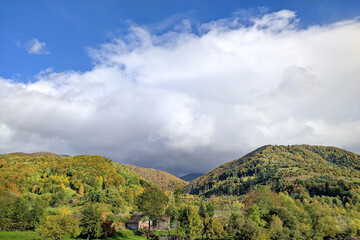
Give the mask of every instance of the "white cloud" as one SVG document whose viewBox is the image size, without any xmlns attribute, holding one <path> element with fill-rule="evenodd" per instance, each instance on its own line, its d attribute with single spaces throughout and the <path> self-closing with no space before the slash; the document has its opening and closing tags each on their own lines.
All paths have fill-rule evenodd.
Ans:
<svg viewBox="0 0 360 240">
<path fill-rule="evenodd" d="M 44 42 L 40 42 L 38 39 L 34 38 L 27 43 L 25 47 L 28 53 L 31 54 L 45 55 L 50 54 L 46 47 L 46 43 Z"/>
<path fill-rule="evenodd" d="M 38 74 L 36 82 L 24 84 L 0 78 L 0 147 L 2 152 L 23 151 L 51 151 L 68 154 L 103 154 L 115 160 L 168 170 L 179 174 L 191 171 L 207 171 L 225 162 L 236 158 L 264 144 L 312 144 L 333 145 L 360 153 L 360 82 L 358 78 L 360 74 L 360 24 L 358 20 L 349 21 L 322 26 L 311 26 L 306 29 L 300 29 L 294 12 L 284 10 L 250 19 L 251 24 L 244 25 L 235 18 L 216 21 L 198 26 L 200 36 L 189 31 L 191 22 L 185 21 L 187 27 L 156 35 L 140 27 L 135 27 L 129 36 L 116 39 L 88 52 L 96 64 L 92 70 L 87 72 L 64 72 L 56 73 L 49 69 Z"/>
</svg>

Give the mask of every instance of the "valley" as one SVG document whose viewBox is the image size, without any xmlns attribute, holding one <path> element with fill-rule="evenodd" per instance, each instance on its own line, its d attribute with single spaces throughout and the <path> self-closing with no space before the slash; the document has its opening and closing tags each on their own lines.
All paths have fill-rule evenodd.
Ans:
<svg viewBox="0 0 360 240">
<path fill-rule="evenodd" d="M 98 155 L 67 156 L 49 153 L 13 153 L 0 155 L 0 239 L 23 234 L 28 230 L 37 240 L 45 237 L 55 239 L 92 238 L 127 239 L 121 236 L 136 236 L 140 239 L 149 236 L 166 235 L 167 232 L 155 231 L 156 222 L 164 216 L 170 218 L 168 228 L 176 236 L 186 238 L 208 238 L 217 239 L 227 237 L 235 240 L 242 239 L 326 239 L 331 237 L 355 239 L 360 233 L 360 156 L 356 154 L 334 147 L 299 145 L 286 146 L 268 145 L 259 148 L 240 158 L 224 164 L 208 172 L 188 183 L 166 172 L 129 165 L 123 165 Z M 151 219 L 151 231 L 145 227 L 134 232 L 125 229 L 133 213 L 142 212 L 145 222 Z"/>
</svg>

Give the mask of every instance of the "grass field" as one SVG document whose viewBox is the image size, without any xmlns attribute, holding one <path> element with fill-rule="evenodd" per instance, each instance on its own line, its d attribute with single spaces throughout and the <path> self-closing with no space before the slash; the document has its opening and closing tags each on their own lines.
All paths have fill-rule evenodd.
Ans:
<svg viewBox="0 0 360 240">
<path fill-rule="evenodd" d="M 171 230 L 170 233 L 167 231 L 160 231 L 154 230 L 154 232 L 153 230 L 154 234 L 161 236 L 165 236 L 170 234 L 171 235 L 177 235 L 177 231 L 175 230 Z"/>
<path fill-rule="evenodd" d="M 36 232 L 0 232 L 0 240 L 42 240 L 45 238 L 41 238 Z M 105 238 L 108 240 L 144 240 L 147 238 L 145 237 L 136 235 L 134 231 L 126 230 L 124 231 L 117 231 L 115 235 L 112 237 Z M 64 238 L 64 240 L 69 240 L 74 239 L 74 238 Z M 157 230 L 156 234 L 160 234 L 159 230 L 158 232 Z M 75 238 L 77 239 L 83 239 L 81 238 Z M 163 233 L 164 235 L 164 232 L 160 232 Z"/>
<path fill-rule="evenodd" d="M 0 239 L 3 240 L 31 240 L 42 239 L 42 238 L 38 236 L 38 234 L 34 232 L 0 232 Z"/>
<path fill-rule="evenodd" d="M 320 176 L 322 174 L 318 173 L 315 173 L 314 172 L 304 175 L 302 175 L 290 177 L 284 177 L 285 182 L 286 181 L 293 182 L 296 180 L 305 180 L 310 179 L 316 176 Z"/>
</svg>

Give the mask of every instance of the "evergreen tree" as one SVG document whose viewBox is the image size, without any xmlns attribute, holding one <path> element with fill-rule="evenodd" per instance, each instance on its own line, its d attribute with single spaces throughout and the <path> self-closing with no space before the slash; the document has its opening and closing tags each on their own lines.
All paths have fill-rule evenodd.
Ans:
<svg viewBox="0 0 360 240">
<path fill-rule="evenodd" d="M 199 206 L 199 209 L 198 213 L 200 217 L 205 218 L 207 213 L 206 214 L 206 210 L 205 206 L 203 202 L 201 202 Z"/>
</svg>

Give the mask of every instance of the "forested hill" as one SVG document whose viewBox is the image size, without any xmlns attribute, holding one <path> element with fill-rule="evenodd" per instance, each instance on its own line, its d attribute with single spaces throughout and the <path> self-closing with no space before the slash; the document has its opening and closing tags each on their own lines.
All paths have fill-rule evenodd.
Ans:
<svg viewBox="0 0 360 240">
<path fill-rule="evenodd" d="M 179 178 L 185 181 L 190 182 L 203 175 L 205 173 L 192 173 L 185 175 Z"/>
<path fill-rule="evenodd" d="M 8 155 L 20 157 L 45 157 L 64 157 L 67 155 L 60 155 L 55 153 L 49 152 L 41 152 L 29 153 L 17 152 L 13 152 L 15 153 L 3 154 L 0 155 Z"/>
<path fill-rule="evenodd" d="M 158 187 L 164 190 L 174 191 L 172 190 L 174 190 L 176 186 L 183 187 L 189 183 L 169 173 L 155 169 L 139 167 L 134 165 L 126 164 L 123 165 L 133 171 L 140 176 L 152 182 Z"/>
<path fill-rule="evenodd" d="M 345 150 L 333 147 L 301 145 L 285 146 L 273 146 L 269 145 L 261 147 L 250 153 L 236 160 L 224 164 L 198 178 L 185 187 L 185 192 L 192 194 L 199 194 L 209 196 L 213 194 L 218 195 L 238 195 L 245 194 L 252 187 L 257 184 L 270 185 L 274 190 L 281 191 L 285 190 L 290 191 L 299 186 L 303 188 L 305 193 L 314 194 L 315 189 L 309 190 L 314 184 L 324 184 L 328 187 L 332 185 L 340 184 L 340 180 L 348 184 L 353 184 L 352 188 L 358 188 L 357 183 L 360 179 L 360 156 Z"/>
<path fill-rule="evenodd" d="M 0 191 L 11 191 L 15 193 L 28 194 L 36 194 L 45 198 L 54 206 L 65 203 L 70 199 L 74 198 L 79 199 L 88 199 L 95 198 L 96 201 L 111 203 L 111 201 L 124 202 L 131 202 L 133 198 L 145 188 L 152 184 L 147 181 L 122 165 L 101 156 L 93 155 L 66 156 L 49 153 L 37 153 L 33 154 L 17 153 L 0 154 Z"/>
</svg>

